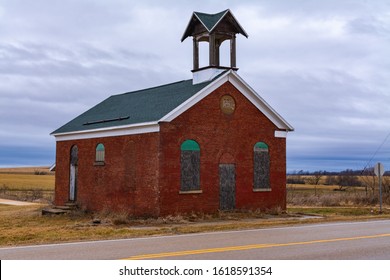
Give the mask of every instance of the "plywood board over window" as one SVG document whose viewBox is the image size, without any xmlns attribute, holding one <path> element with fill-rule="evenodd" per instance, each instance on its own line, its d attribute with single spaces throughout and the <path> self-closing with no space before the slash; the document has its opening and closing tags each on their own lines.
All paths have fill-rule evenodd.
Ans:
<svg viewBox="0 0 390 280">
<path fill-rule="evenodd" d="M 200 146 L 196 141 L 192 140 L 187 140 L 182 143 L 181 148 L 181 185 L 180 190 L 181 192 L 192 191 L 200 190 Z"/>
<path fill-rule="evenodd" d="M 254 146 L 254 190 L 270 190 L 270 159 L 268 145 L 263 142 L 257 142 Z"/>
<path fill-rule="evenodd" d="M 220 190 L 220 210 L 231 210 L 235 209 L 236 203 L 236 185 L 235 164 L 219 164 Z"/>
</svg>

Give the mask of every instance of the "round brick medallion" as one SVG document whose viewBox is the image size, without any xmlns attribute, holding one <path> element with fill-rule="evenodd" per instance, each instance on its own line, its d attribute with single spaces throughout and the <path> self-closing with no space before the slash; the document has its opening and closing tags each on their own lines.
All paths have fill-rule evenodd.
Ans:
<svg viewBox="0 0 390 280">
<path fill-rule="evenodd" d="M 235 101 L 232 96 L 228 95 L 225 95 L 221 97 L 220 102 L 220 107 L 222 112 L 229 115 L 234 113 L 236 104 L 235 105 Z"/>
</svg>

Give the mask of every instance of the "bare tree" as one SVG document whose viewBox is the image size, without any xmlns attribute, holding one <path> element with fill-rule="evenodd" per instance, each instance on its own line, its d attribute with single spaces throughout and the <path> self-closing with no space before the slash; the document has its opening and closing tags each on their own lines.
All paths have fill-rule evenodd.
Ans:
<svg viewBox="0 0 390 280">
<path fill-rule="evenodd" d="M 365 188 L 366 193 L 366 197 L 368 197 L 368 191 L 371 190 L 371 194 L 373 197 L 376 187 L 377 189 L 378 184 L 377 177 L 374 173 L 374 168 L 372 167 L 368 167 L 370 168 L 366 168 L 362 173 L 361 179 L 362 183 Z"/>
<path fill-rule="evenodd" d="M 320 182 L 321 178 L 326 174 L 326 172 L 321 170 L 317 170 L 319 171 L 314 171 L 311 176 L 307 178 L 308 183 L 315 186 L 315 195 L 317 195 L 317 186 Z"/>
<path fill-rule="evenodd" d="M 317 171 L 314 171 L 310 177 L 308 179 L 308 183 L 314 185 L 318 185 L 322 177 L 323 177 L 326 172 L 321 170 Z"/>
</svg>

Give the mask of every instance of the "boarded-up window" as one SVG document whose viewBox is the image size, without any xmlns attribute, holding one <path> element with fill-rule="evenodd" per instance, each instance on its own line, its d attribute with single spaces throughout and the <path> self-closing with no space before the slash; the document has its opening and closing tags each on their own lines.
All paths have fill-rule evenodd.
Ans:
<svg viewBox="0 0 390 280">
<path fill-rule="evenodd" d="M 268 145 L 266 143 L 262 142 L 257 142 L 254 147 L 254 189 L 269 189 L 270 187 L 270 161 Z"/>
<path fill-rule="evenodd" d="M 185 191 L 200 190 L 200 146 L 196 141 L 192 140 L 187 140 L 182 143 L 181 148 L 181 191 Z"/>
<path fill-rule="evenodd" d="M 95 161 L 98 162 L 104 162 L 105 158 L 105 148 L 103 144 L 101 143 L 99 143 L 96 147 L 96 157 Z"/>
</svg>

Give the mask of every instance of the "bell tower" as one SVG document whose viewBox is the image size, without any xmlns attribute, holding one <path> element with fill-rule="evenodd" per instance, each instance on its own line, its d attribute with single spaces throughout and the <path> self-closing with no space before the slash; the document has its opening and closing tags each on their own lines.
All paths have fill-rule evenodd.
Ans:
<svg viewBox="0 0 390 280">
<path fill-rule="evenodd" d="M 183 42 L 187 37 L 192 36 L 193 38 L 193 84 L 209 81 L 222 72 L 229 69 L 238 70 L 236 66 L 236 34 L 240 33 L 246 37 L 248 37 L 248 35 L 235 18 L 229 9 L 216 14 L 208 14 L 197 12 L 193 13 L 181 40 Z M 209 65 L 204 67 L 199 68 L 199 42 L 209 42 Z M 220 65 L 220 54 L 219 50 L 221 45 L 226 40 L 230 40 L 230 66 L 224 66 Z"/>
</svg>

